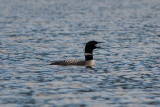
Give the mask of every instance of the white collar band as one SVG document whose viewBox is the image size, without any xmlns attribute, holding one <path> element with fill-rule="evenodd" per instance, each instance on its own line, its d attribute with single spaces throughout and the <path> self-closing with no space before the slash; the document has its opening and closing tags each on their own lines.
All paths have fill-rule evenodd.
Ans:
<svg viewBox="0 0 160 107">
<path fill-rule="evenodd" d="M 93 55 L 90 53 L 85 53 L 85 55 Z"/>
</svg>

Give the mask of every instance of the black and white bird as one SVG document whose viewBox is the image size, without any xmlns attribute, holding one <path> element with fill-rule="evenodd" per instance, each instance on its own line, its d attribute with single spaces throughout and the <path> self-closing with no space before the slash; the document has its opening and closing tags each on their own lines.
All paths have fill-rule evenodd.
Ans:
<svg viewBox="0 0 160 107">
<path fill-rule="evenodd" d="M 93 50 L 97 48 L 102 48 L 97 46 L 96 45 L 96 44 L 101 43 L 103 42 L 91 41 L 90 41 L 88 42 L 87 43 L 85 47 L 85 55 L 84 53 L 85 57 L 85 60 L 81 60 L 73 59 L 69 60 L 57 61 L 51 63 L 50 65 L 56 65 L 67 66 L 72 65 L 76 66 L 80 66 L 93 67 L 95 65 L 95 61 L 93 59 Z"/>
</svg>

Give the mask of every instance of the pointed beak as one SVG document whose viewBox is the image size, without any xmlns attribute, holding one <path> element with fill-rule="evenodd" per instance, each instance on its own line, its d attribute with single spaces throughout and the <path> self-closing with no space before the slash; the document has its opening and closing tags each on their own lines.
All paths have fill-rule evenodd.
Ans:
<svg viewBox="0 0 160 107">
<path fill-rule="evenodd" d="M 97 44 L 102 43 L 104 42 L 97 42 Z"/>
<path fill-rule="evenodd" d="M 96 46 L 96 48 L 102 49 L 104 49 L 98 46 Z M 104 42 L 97 42 L 97 44 L 102 43 Z"/>
</svg>

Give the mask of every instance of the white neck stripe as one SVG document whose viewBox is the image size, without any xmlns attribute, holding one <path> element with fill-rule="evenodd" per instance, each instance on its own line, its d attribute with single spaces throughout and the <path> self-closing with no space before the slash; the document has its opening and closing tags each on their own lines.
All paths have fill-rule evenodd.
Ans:
<svg viewBox="0 0 160 107">
<path fill-rule="evenodd" d="M 93 55 L 90 53 L 85 53 L 85 55 Z"/>
</svg>

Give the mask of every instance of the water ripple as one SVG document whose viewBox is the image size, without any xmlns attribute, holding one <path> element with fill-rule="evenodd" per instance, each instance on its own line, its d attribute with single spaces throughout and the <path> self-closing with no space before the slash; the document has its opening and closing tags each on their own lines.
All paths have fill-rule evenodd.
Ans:
<svg viewBox="0 0 160 107">
<path fill-rule="evenodd" d="M 14 2 L 9 0 L 0 1 L 0 67 L 0 106 L 17 107 L 22 106 L 37 107 L 55 107 L 59 106 L 70 107 L 90 107 L 123 106 L 158 106 L 160 103 L 160 71 L 160 47 L 159 49 L 160 41 L 160 13 L 159 8 L 160 2 L 157 0 L 152 1 L 148 0 L 134 0 L 108 1 L 102 0 L 98 1 L 94 0 L 81 1 L 73 0 L 44 0 L 28 0 L 26 1 L 14 0 Z M 79 59 L 84 59 L 84 47 L 86 42 L 91 40 L 104 41 L 102 45 L 103 49 L 94 51 L 94 57 L 96 61 L 96 65 L 92 70 L 84 67 L 76 67 L 72 66 L 66 67 L 52 66 L 48 65 L 51 61 L 58 60 L 78 58 Z"/>
</svg>

